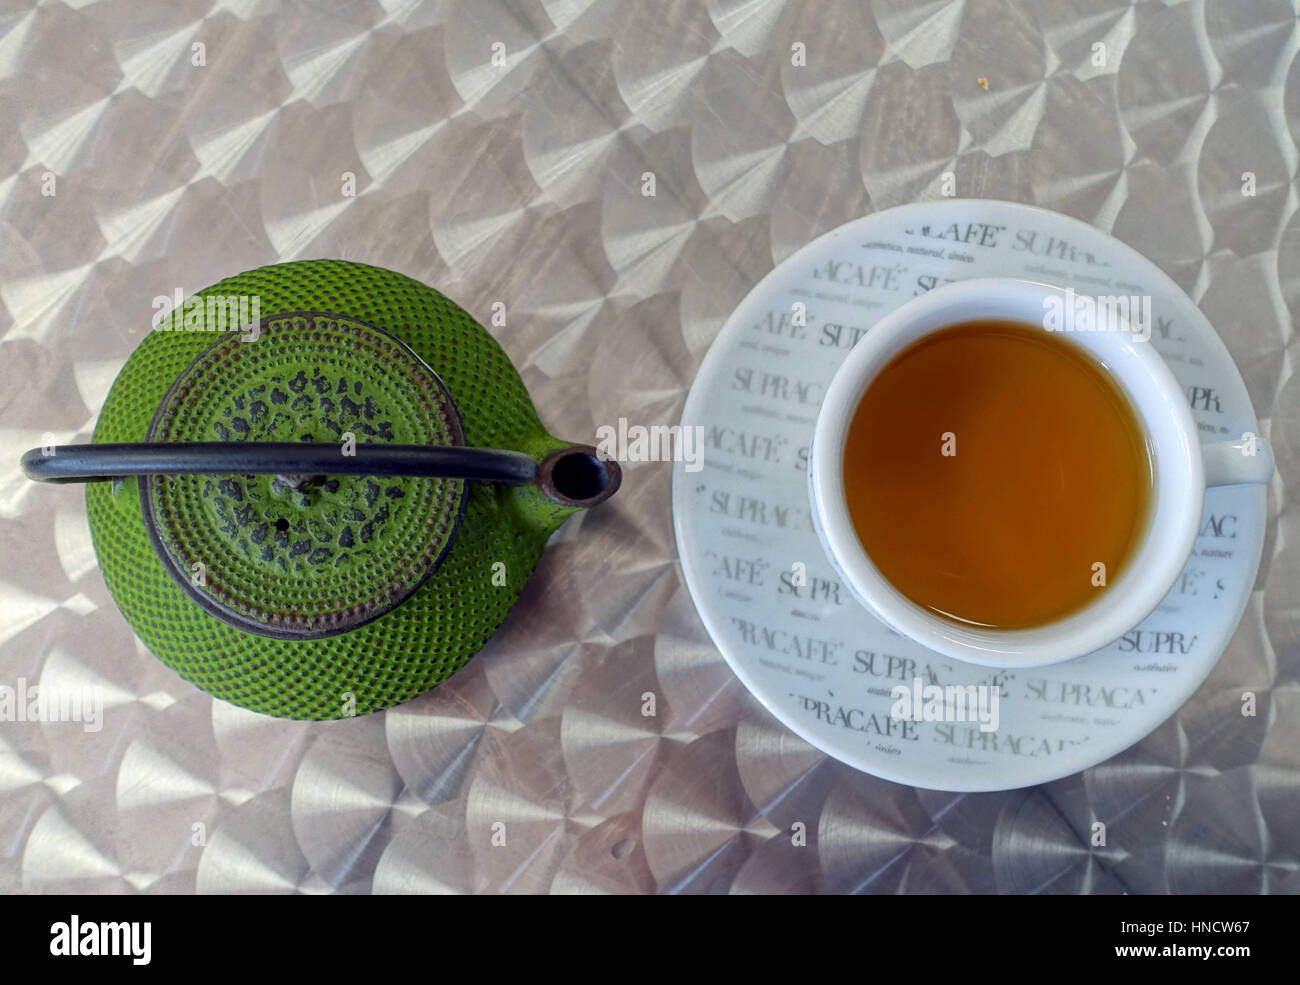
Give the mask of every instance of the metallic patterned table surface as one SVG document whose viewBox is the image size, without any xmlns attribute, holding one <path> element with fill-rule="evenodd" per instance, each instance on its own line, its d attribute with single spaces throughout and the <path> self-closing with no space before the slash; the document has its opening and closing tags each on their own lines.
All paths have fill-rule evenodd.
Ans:
<svg viewBox="0 0 1300 985">
<path fill-rule="evenodd" d="M 1273 0 L 1148 3 L 980 0 L 669 0 L 511 0 L 296 2 L 7 1 L 0 5 L 0 541 L 0 685 L 95 686 L 107 697 L 100 731 L 72 722 L 0 722 L 0 890 L 7 892 L 898 892 L 1297 892 L 1300 883 L 1300 379 L 1292 318 L 1300 309 L 1300 25 L 1295 7 Z M 151 321 L 153 299 L 276 260 L 334 256 L 391 267 L 442 289 L 487 324 L 501 301 L 507 324 L 496 328 L 552 432 L 578 438 L 616 420 L 674 423 L 696 369 L 729 312 L 770 268 L 819 234 L 863 213 L 940 195 L 948 171 L 958 194 L 1032 202 L 1091 222 L 1147 254 L 1187 291 L 1224 336 L 1278 457 L 1262 565 L 1246 615 L 1219 666 L 1183 709 L 1130 751 L 1083 773 L 1042 787 L 999 794 L 945 795 L 885 783 L 829 760 L 781 727 L 742 689 L 706 635 L 683 584 L 671 528 L 668 464 L 629 464 L 620 495 L 558 533 L 517 609 L 489 647 L 447 685 L 385 714 L 325 725 L 273 720 L 214 701 L 149 657 L 115 609 L 93 559 L 80 487 L 35 487 L 16 471 L 21 450 L 48 441 L 87 440 L 110 381 Z M 1258 694 L 1258 715 L 1242 715 L 1242 691 Z M 656 716 L 641 715 L 643 693 L 658 696 Z"/>
</svg>

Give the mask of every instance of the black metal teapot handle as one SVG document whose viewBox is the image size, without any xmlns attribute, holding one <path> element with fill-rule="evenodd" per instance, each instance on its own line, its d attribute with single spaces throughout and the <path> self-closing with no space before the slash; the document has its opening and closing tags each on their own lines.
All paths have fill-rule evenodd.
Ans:
<svg viewBox="0 0 1300 985">
<path fill-rule="evenodd" d="M 618 463 L 600 458 L 592 446 L 575 445 L 556 451 L 540 464 L 529 455 L 519 451 L 470 447 L 390 444 L 357 444 L 346 451 L 340 445 L 310 442 L 147 442 L 65 445 L 31 449 L 22 456 L 21 466 L 28 479 L 49 482 L 81 482 L 142 475 L 216 474 L 272 474 L 286 476 L 339 475 L 379 475 L 458 478 L 510 485 L 538 484 L 552 498 L 575 505 L 590 506 L 611 496 L 621 482 Z"/>
</svg>

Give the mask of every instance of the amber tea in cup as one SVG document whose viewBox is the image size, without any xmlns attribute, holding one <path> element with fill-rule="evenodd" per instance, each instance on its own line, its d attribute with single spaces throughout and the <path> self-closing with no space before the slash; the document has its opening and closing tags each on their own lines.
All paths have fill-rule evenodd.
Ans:
<svg viewBox="0 0 1300 985">
<path fill-rule="evenodd" d="M 1012 629 L 1044 626 L 1079 611 L 1119 578 L 1143 538 L 1154 496 L 1154 469 L 1147 438 L 1132 403 L 1104 365 L 1081 348 L 1037 325 L 987 318 L 958 323 L 923 337 L 893 358 L 870 383 L 852 417 L 844 448 L 845 497 L 852 523 L 867 555 L 883 576 L 908 599 L 938 615 L 972 626 Z"/>
</svg>

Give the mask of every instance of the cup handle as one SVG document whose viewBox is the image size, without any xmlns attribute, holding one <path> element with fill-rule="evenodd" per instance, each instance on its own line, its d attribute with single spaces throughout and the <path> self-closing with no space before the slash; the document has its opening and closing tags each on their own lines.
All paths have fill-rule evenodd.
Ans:
<svg viewBox="0 0 1300 985">
<path fill-rule="evenodd" d="M 1270 444 L 1262 437 L 1249 434 L 1238 439 L 1202 444 L 1202 456 L 1207 487 L 1247 484 L 1267 483 L 1271 479 L 1274 469 L 1274 457 Z"/>
</svg>

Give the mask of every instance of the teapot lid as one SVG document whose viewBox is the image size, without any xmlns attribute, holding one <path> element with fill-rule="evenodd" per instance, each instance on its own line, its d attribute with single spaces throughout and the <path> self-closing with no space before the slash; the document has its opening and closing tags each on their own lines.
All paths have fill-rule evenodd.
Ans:
<svg viewBox="0 0 1300 985">
<path fill-rule="evenodd" d="M 140 493 L 147 532 L 172 579 L 207 612 L 246 632 L 285 639 L 314 639 L 348 631 L 390 612 L 421 585 L 445 558 L 463 519 L 469 484 L 464 479 L 367 475 L 248 475 L 153 475 L 141 478 Z M 336 445 L 342 457 L 357 445 L 372 442 L 464 446 L 465 438 L 456 406 L 442 380 L 409 346 L 385 330 L 350 317 L 304 311 L 262 319 L 253 345 L 242 334 L 225 334 L 193 360 L 166 393 L 149 426 L 149 442 L 322 442 Z"/>
</svg>

